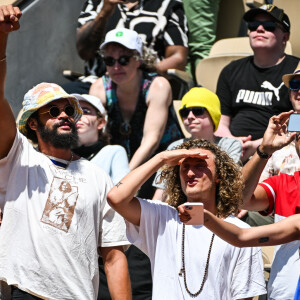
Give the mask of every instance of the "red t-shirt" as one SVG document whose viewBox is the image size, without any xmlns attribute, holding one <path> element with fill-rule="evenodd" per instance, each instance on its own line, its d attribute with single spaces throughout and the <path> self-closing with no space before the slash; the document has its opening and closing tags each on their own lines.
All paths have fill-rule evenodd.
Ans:
<svg viewBox="0 0 300 300">
<path fill-rule="evenodd" d="M 300 213 L 300 172 L 296 171 L 293 175 L 289 175 L 284 173 L 271 177 L 258 184 L 263 187 L 267 193 L 269 201 L 269 207 L 267 211 L 259 212 L 263 215 L 267 215 L 273 213 L 280 216 L 287 217 L 296 214 Z"/>
</svg>

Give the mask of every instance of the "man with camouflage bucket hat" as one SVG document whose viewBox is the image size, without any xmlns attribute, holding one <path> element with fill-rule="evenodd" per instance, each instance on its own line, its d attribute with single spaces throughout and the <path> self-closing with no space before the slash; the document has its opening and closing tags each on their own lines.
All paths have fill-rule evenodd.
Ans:
<svg viewBox="0 0 300 300">
<path fill-rule="evenodd" d="M 99 278 L 97 248 L 104 259 L 110 291 L 114 299 L 131 299 L 130 284 L 126 258 L 123 252 L 123 246 L 128 244 L 126 237 L 124 220 L 106 203 L 106 195 L 112 185 L 111 180 L 107 174 L 88 161 L 73 154 L 70 147 L 77 143 L 77 132 L 75 124 L 80 118 L 82 113 L 78 100 L 73 96 L 67 94 L 60 86 L 50 83 L 42 83 L 32 88 L 24 97 L 23 112 L 19 121 L 19 130 L 16 129 L 14 117 L 8 103 L 4 97 L 4 88 L 6 68 L 5 57 L 7 37 L 9 33 L 18 29 L 21 13 L 18 7 L 0 6 L 0 128 L 2 132 L 0 139 L 0 207 L 3 211 L 3 220 L 0 233 L 0 279 L 12 287 L 12 299 L 97 299 Z M 25 137 L 32 139 L 38 146 L 37 152 Z"/>
</svg>

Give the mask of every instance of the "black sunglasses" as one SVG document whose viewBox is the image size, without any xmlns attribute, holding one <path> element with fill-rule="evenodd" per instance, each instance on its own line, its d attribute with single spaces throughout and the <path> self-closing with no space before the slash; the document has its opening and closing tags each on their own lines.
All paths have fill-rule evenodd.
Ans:
<svg viewBox="0 0 300 300">
<path fill-rule="evenodd" d="M 179 113 L 182 119 L 183 118 L 187 118 L 190 112 L 191 110 L 193 114 L 193 115 L 197 117 L 198 116 L 199 116 L 203 115 L 206 109 L 203 107 L 194 107 L 186 108 L 186 107 L 182 109 L 179 112 Z"/>
<path fill-rule="evenodd" d="M 300 81 L 295 79 L 291 80 L 289 82 L 289 89 L 293 91 L 297 91 L 300 90 Z"/>
<path fill-rule="evenodd" d="M 251 31 L 256 31 L 259 26 L 262 25 L 266 31 L 274 32 L 278 24 L 276 22 L 272 21 L 252 21 L 248 22 L 248 29 Z"/>
<path fill-rule="evenodd" d="M 75 113 L 75 109 L 74 106 L 70 105 L 66 105 L 62 111 L 58 106 L 53 106 L 47 111 L 41 113 L 39 114 L 44 114 L 49 113 L 50 116 L 54 118 L 58 117 L 61 113 L 63 110 L 67 116 L 70 117 L 74 117 Z"/>
<path fill-rule="evenodd" d="M 125 66 L 128 65 L 132 56 L 128 56 L 124 55 L 122 56 L 121 56 L 117 59 L 114 58 L 110 56 L 107 56 L 103 57 L 104 63 L 108 66 L 114 66 L 117 61 L 121 66 Z"/>
</svg>

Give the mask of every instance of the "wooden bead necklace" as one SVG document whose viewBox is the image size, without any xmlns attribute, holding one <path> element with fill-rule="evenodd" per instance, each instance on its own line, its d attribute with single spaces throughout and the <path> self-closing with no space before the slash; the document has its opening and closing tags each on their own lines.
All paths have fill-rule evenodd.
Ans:
<svg viewBox="0 0 300 300">
<path fill-rule="evenodd" d="M 184 252 L 185 248 L 185 224 L 183 224 L 182 239 L 182 267 L 179 273 L 179 276 L 183 276 L 181 275 L 183 274 L 185 288 L 188 294 L 192 297 L 196 297 L 202 292 L 204 285 L 206 277 L 207 277 L 208 269 L 210 258 L 212 247 L 215 235 L 216 234 L 213 234 L 211 240 L 208 253 L 206 264 L 202 281 L 200 288 L 196 293 L 193 293 L 188 289 L 186 277 L 185 260 Z"/>
</svg>

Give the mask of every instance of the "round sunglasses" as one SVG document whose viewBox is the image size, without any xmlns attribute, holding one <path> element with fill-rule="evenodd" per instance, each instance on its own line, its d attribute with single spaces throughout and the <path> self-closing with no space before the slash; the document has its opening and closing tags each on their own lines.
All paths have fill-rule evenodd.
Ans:
<svg viewBox="0 0 300 300">
<path fill-rule="evenodd" d="M 179 113 L 182 119 L 183 118 L 187 118 L 190 112 L 192 112 L 195 117 L 203 115 L 206 109 L 203 107 L 194 107 L 186 108 L 186 107 L 182 109 L 179 112 Z"/>
<path fill-rule="evenodd" d="M 41 113 L 39 114 L 44 114 L 49 113 L 50 116 L 54 118 L 58 117 L 61 113 L 63 110 L 67 116 L 70 117 L 74 117 L 75 113 L 75 109 L 74 106 L 70 105 L 66 105 L 62 110 L 57 106 L 53 105 L 54 106 L 51 106 L 49 110 Z"/>
<path fill-rule="evenodd" d="M 114 66 L 117 61 L 121 66 L 125 66 L 128 65 L 132 56 L 122 55 L 124 56 L 121 56 L 117 59 L 114 58 L 110 56 L 104 56 L 103 59 L 106 66 Z"/>
<path fill-rule="evenodd" d="M 274 32 L 276 28 L 279 25 L 276 22 L 272 21 L 251 21 L 249 22 L 248 23 L 248 29 L 251 31 L 256 31 L 259 26 L 262 25 L 266 31 Z"/>
</svg>

